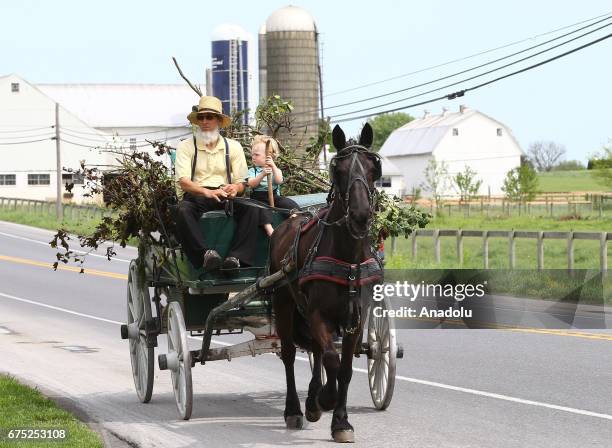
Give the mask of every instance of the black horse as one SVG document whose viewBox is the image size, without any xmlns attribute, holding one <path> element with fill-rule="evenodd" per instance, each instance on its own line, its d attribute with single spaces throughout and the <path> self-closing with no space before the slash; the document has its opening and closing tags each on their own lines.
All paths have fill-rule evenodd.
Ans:
<svg viewBox="0 0 612 448">
<path fill-rule="evenodd" d="M 287 427 L 298 429 L 303 426 L 303 416 L 295 385 L 294 368 L 296 345 L 313 353 L 314 367 L 305 405 L 307 421 L 318 421 L 323 411 L 333 410 L 331 430 L 335 442 L 354 442 L 354 430 L 348 420 L 346 408 L 348 387 L 352 376 L 353 355 L 359 351 L 364 323 L 374 282 L 382 281 L 382 265 L 371 249 L 369 234 L 374 211 L 374 182 L 381 176 L 380 157 L 368 149 L 373 141 L 373 130 L 367 123 L 362 130 L 358 143 L 348 145 L 343 131 L 337 125 L 333 131 L 333 143 L 338 151 L 330 164 L 330 179 L 332 184 L 328 196 L 328 206 L 311 218 L 293 217 L 284 222 L 274 233 L 271 242 L 270 263 L 271 273 L 281 269 L 282 265 L 290 261 L 295 263 L 298 273 L 292 281 L 276 290 L 273 295 L 276 328 L 282 344 L 281 356 L 286 372 L 287 391 L 284 415 Z M 338 355 L 334 346 L 334 337 L 342 335 L 342 357 Z M 322 387 L 321 374 L 321 362 L 327 374 L 327 383 Z"/>
</svg>

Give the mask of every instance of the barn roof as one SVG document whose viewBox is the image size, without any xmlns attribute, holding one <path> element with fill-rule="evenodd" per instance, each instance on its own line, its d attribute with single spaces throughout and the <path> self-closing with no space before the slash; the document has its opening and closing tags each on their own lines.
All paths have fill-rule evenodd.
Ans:
<svg viewBox="0 0 612 448">
<path fill-rule="evenodd" d="M 186 117 L 190 111 L 192 105 L 197 104 L 198 96 L 189 86 L 181 84 L 39 84 L 35 86 L 44 93 L 81 118 L 91 126 L 98 128 L 151 127 L 173 127 L 184 126 L 188 124 Z"/>
<path fill-rule="evenodd" d="M 509 136 L 514 139 L 514 137 L 506 126 L 494 119 L 476 110 L 461 105 L 459 112 L 449 112 L 444 110 L 442 114 L 436 115 L 432 115 L 425 113 L 421 118 L 417 118 L 392 132 L 381 148 L 380 153 L 383 156 L 388 157 L 425 154 L 431 154 L 446 134 L 449 129 L 455 127 L 460 123 L 476 115 L 483 116 L 507 129 Z"/>
</svg>

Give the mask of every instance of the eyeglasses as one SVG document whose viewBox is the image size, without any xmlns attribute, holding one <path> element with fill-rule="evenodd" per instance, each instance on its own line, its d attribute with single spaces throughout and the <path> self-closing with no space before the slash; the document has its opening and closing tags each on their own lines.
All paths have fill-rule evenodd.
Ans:
<svg viewBox="0 0 612 448">
<path fill-rule="evenodd" d="M 209 120 L 215 120 L 217 117 L 217 115 L 212 113 L 198 113 L 197 115 L 197 119 L 198 121 Z"/>
</svg>

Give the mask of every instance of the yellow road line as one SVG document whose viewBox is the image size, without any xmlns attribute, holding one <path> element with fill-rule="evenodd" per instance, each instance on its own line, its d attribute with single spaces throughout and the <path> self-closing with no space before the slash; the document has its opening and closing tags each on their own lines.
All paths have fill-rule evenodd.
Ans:
<svg viewBox="0 0 612 448">
<path fill-rule="evenodd" d="M 45 262 L 10 256 L 0 255 L 0 260 L 15 263 L 28 265 L 48 268 L 53 269 L 53 264 Z M 127 275 L 112 272 L 95 270 L 93 269 L 84 269 L 84 274 L 124 280 L 127 280 Z M 77 267 L 58 265 L 58 270 L 61 270 L 80 273 L 81 269 Z"/>
<path fill-rule="evenodd" d="M 518 327 L 500 324 L 481 324 L 482 325 L 494 329 L 498 329 L 517 332 L 554 335 L 558 336 L 575 337 L 594 340 L 601 340 L 612 341 L 612 334 L 600 333 L 591 333 L 565 330 L 545 329 L 541 329 L 525 327 Z M 0 260 L 10 262 L 35 266 L 48 268 L 52 268 L 52 263 L 43 262 L 22 258 L 0 255 Z M 98 276 L 123 280 L 127 280 L 127 275 L 105 271 L 89 269 L 85 269 L 84 274 Z M 81 268 L 60 265 L 57 270 L 62 270 L 79 273 Z M 462 321 L 448 319 L 445 323 L 456 325 L 465 325 Z M 427 321 L 438 322 L 438 320 L 427 318 L 414 319 Z"/>
<path fill-rule="evenodd" d="M 590 333 L 570 330 L 554 329 L 542 329 L 527 327 L 522 327 L 500 324 L 493 324 L 481 322 L 476 323 L 482 328 L 478 329 L 496 329 L 510 331 L 527 333 L 546 334 L 561 336 L 598 340 L 612 341 L 612 334 L 604 333 Z M 446 324 L 466 326 L 463 321 L 454 319 L 447 319 L 442 323 Z M 429 318 L 404 318 L 412 320 L 432 322 L 436 323 L 440 323 L 440 320 Z"/>
</svg>

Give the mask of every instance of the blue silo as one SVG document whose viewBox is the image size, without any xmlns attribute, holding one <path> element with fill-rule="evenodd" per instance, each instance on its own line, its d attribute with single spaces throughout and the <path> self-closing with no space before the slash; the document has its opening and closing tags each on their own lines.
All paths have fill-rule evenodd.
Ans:
<svg viewBox="0 0 612 448">
<path fill-rule="evenodd" d="M 229 115 L 249 108 L 248 98 L 249 94 L 248 57 L 248 46 L 249 36 L 239 25 L 227 24 L 219 25 L 213 32 L 212 37 L 212 94 L 221 99 L 224 113 Z M 245 113 L 244 123 L 248 123 L 248 117 Z"/>
</svg>

